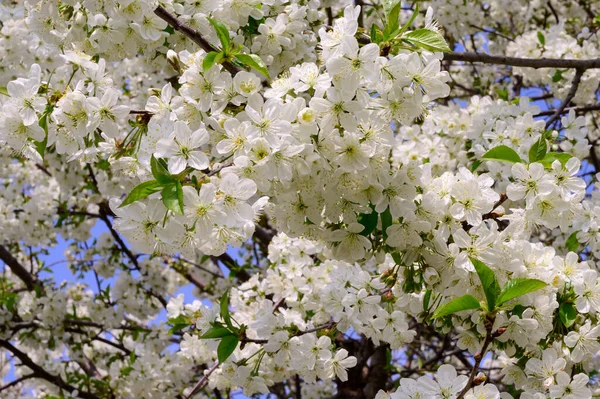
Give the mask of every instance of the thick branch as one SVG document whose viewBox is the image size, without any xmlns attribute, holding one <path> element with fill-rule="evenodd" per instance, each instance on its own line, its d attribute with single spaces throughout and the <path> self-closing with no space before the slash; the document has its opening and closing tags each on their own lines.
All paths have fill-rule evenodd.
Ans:
<svg viewBox="0 0 600 399">
<path fill-rule="evenodd" d="M 451 61 L 477 62 L 480 63 L 505 65 L 518 67 L 543 68 L 575 68 L 581 70 L 600 68 L 600 58 L 587 60 L 571 59 L 564 59 L 542 58 L 536 59 L 524 58 L 490 55 L 481 53 L 461 52 L 457 53 L 444 53 L 444 60 Z"/>
<path fill-rule="evenodd" d="M 201 36 L 199 32 L 190 27 L 170 13 L 164 8 L 162 6 L 158 6 L 154 11 L 155 14 L 169 24 L 175 30 L 180 32 L 200 46 L 204 51 L 209 52 L 214 51 L 218 52 L 219 50 L 213 46 Z M 241 70 L 230 62 L 224 62 L 223 65 L 230 73 L 234 75 Z"/>
<path fill-rule="evenodd" d="M 25 267 L 20 264 L 4 246 L 0 245 L 0 258 L 11 270 L 17 277 L 23 281 L 29 291 L 33 291 L 37 287 L 39 287 L 39 282 L 35 280 L 32 274 L 25 269 Z"/>
</svg>

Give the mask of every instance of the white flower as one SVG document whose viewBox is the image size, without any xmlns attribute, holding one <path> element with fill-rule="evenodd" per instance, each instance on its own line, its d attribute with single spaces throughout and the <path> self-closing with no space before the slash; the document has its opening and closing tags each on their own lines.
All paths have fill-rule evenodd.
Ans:
<svg viewBox="0 0 600 399">
<path fill-rule="evenodd" d="M 124 105 L 116 105 L 119 98 L 119 91 L 115 89 L 110 88 L 106 90 L 101 99 L 94 97 L 88 99 L 88 106 L 93 114 L 92 119 L 87 123 L 89 124 L 88 129 L 93 130 L 99 128 L 109 137 L 113 138 L 118 136 L 119 131 L 117 122 L 126 116 L 129 112 L 129 107 Z"/>
<path fill-rule="evenodd" d="M 455 399 L 458 394 L 462 391 L 467 384 L 468 380 L 468 376 L 462 375 L 458 376 L 454 367 L 446 364 L 439 368 L 435 375 L 435 380 L 427 378 L 419 379 L 419 383 L 423 392 L 427 398 L 436 399 Z"/>
<path fill-rule="evenodd" d="M 199 150 L 202 145 L 208 142 L 209 137 L 207 132 L 203 127 L 193 132 L 184 121 L 177 121 L 174 125 L 174 131 L 169 139 L 162 139 L 158 141 L 155 155 L 160 158 L 168 158 L 168 169 L 171 174 L 178 174 L 184 171 L 188 165 L 193 168 L 199 170 L 207 169 L 209 165 L 209 160 L 205 153 Z"/>
<path fill-rule="evenodd" d="M 348 351 L 345 349 L 340 349 L 333 358 L 328 359 L 325 363 L 324 368 L 329 371 L 327 374 L 329 378 L 336 376 L 342 381 L 348 381 L 348 374 L 346 369 L 354 367 L 357 363 L 356 357 L 352 356 L 348 356 Z"/>
<path fill-rule="evenodd" d="M 543 165 L 539 163 L 531 163 L 528 170 L 522 163 L 515 163 L 512 168 L 512 173 L 517 181 L 508 185 L 507 190 L 507 194 L 508 198 L 514 201 L 525 198 L 529 208 L 531 208 L 534 197 L 538 195 L 548 195 L 553 191 L 554 187 L 550 176 L 546 174 Z"/>
<path fill-rule="evenodd" d="M 38 117 L 36 112 L 42 112 L 46 106 L 46 102 L 42 97 L 38 96 L 38 92 L 40 85 L 40 79 L 41 69 L 38 64 L 32 64 L 30 73 L 31 78 L 27 79 L 21 78 L 11 81 L 7 85 L 6 90 L 11 98 L 11 102 L 15 105 L 18 113 L 21 117 L 25 126 L 29 126 L 38 123 Z"/>
<path fill-rule="evenodd" d="M 582 373 L 575 375 L 572 379 L 568 374 L 562 371 L 557 374 L 556 379 L 557 384 L 550 386 L 550 398 L 573 399 L 590 399 L 592 396 L 592 392 L 587 386 L 589 380 L 588 376 Z"/>
<path fill-rule="evenodd" d="M 335 250 L 342 257 L 350 256 L 348 257 L 353 260 L 358 260 L 365 257 L 365 251 L 371 249 L 371 242 L 364 236 L 359 233 L 364 230 L 364 226 L 358 223 L 352 223 L 345 229 L 339 229 L 331 233 L 330 240 L 335 242 L 339 242 Z"/>
<path fill-rule="evenodd" d="M 571 360 L 576 363 L 578 363 L 587 359 L 597 353 L 600 349 L 600 343 L 598 343 L 598 337 L 600 337 L 600 326 L 592 327 L 590 319 L 585 324 L 580 327 L 578 331 L 571 331 L 564 339 L 565 344 L 570 348 L 573 348 L 571 352 Z"/>
</svg>

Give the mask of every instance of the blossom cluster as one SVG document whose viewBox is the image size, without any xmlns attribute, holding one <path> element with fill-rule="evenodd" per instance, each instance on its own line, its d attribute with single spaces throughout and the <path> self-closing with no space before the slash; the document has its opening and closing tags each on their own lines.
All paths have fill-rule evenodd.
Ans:
<svg viewBox="0 0 600 399">
<path fill-rule="evenodd" d="M 199 375 L 206 392 L 243 390 L 245 395 L 266 394 L 276 386 L 312 399 L 344 395 L 345 384 L 369 369 L 368 356 L 397 359 L 408 356 L 407 348 L 426 348 L 421 339 L 444 336 L 459 349 L 452 355 L 443 348 L 418 368 L 408 360 L 395 384 L 372 394 L 379 399 L 430 398 L 506 399 L 518 391 L 522 399 L 591 398 L 599 381 L 589 375 L 600 366 L 600 282 L 597 265 L 600 254 L 600 184 L 591 163 L 593 119 L 561 110 L 555 124 L 545 123 L 538 103 L 522 98 L 511 102 L 495 67 L 480 68 L 478 95 L 461 102 L 446 101 L 453 87 L 473 78 L 442 63 L 447 44 L 430 8 L 400 11 L 400 2 L 355 6 L 340 2 L 331 7 L 318 1 L 245 0 L 165 1 L 42 1 L 0 10 L 2 67 L 0 73 L 0 222 L 2 259 L 10 268 L 0 280 L 0 346 L 9 352 L 14 342 L 26 367 L 28 358 L 56 376 L 31 383 L 38 398 L 95 389 L 100 397 L 182 397 L 195 394 L 194 381 Z M 501 1 L 481 2 L 481 12 L 464 1 L 431 1 L 449 39 L 472 35 L 490 18 L 524 31 L 517 38 L 486 43 L 488 36 L 475 38 L 464 48 L 488 46 L 516 57 L 598 58 L 597 33 L 589 29 L 574 37 L 585 15 L 596 8 L 556 6 L 566 22 L 531 30 L 531 14 L 504 14 Z M 62 238 L 75 241 L 66 251 L 67 263 L 80 278 L 89 275 L 96 285 L 59 283 L 42 276 L 52 270 L 35 247 L 51 247 Z M 577 70 L 511 68 L 523 85 L 544 87 L 563 99 Z M 593 102 L 600 79 L 598 69 L 588 69 L 573 99 L 578 105 Z M 195 301 L 178 290 L 187 283 L 195 285 Z M 14 259 L 6 258 L 4 246 L 18 252 Z M 96 221 L 107 230 L 94 235 Z M 354 342 L 365 343 L 366 358 Z M 533 2 L 531 12 L 546 6 Z M 230 248 L 241 248 L 234 260 Z M 428 327 L 432 337 L 419 336 Z"/>
</svg>

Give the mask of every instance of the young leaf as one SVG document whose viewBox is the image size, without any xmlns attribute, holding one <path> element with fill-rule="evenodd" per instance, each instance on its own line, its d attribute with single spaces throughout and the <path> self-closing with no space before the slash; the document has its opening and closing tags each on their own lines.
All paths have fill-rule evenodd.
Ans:
<svg viewBox="0 0 600 399">
<path fill-rule="evenodd" d="M 500 145 L 491 149 L 483 155 L 482 159 L 489 160 L 500 161 L 514 163 L 522 162 L 518 154 L 511 148 L 504 145 Z"/>
<path fill-rule="evenodd" d="M 539 31 L 538 30 L 537 35 L 538 40 L 542 46 L 545 46 L 545 37 L 543 33 L 544 32 Z"/>
<path fill-rule="evenodd" d="M 220 299 L 220 314 L 227 326 L 231 328 L 233 327 L 231 321 L 231 317 L 229 309 L 229 290 L 226 290 L 223 294 Z"/>
<path fill-rule="evenodd" d="M 564 79 L 563 78 L 562 73 L 565 72 L 557 69 L 555 73 L 552 78 L 552 82 L 554 82 L 555 83 L 560 81 Z"/>
<path fill-rule="evenodd" d="M 201 339 L 210 339 L 221 338 L 227 336 L 233 335 L 231 331 L 226 328 L 220 327 L 214 327 L 210 329 L 207 332 L 200 336 Z"/>
<path fill-rule="evenodd" d="M 211 18 L 207 18 L 212 25 L 216 32 L 219 39 L 221 43 L 223 52 L 227 53 L 230 47 L 230 37 L 228 29 L 224 24 Z"/>
<path fill-rule="evenodd" d="M 413 31 L 409 32 L 402 36 L 402 40 L 410 42 L 416 46 L 432 52 L 452 52 L 442 35 L 438 32 L 428 29 L 423 28 Z"/>
<path fill-rule="evenodd" d="M 212 51 L 205 55 L 202 66 L 203 68 L 203 72 L 207 71 L 216 63 L 216 59 L 218 55 L 223 53 Z"/>
<path fill-rule="evenodd" d="M 218 361 L 222 363 L 233 353 L 237 346 L 239 342 L 239 338 L 233 335 L 229 335 L 222 338 L 217 349 Z"/>
<path fill-rule="evenodd" d="M 547 152 L 547 144 L 546 140 L 543 136 L 533 144 L 530 149 L 528 153 L 529 157 L 529 163 L 538 162 L 536 161 L 542 160 L 545 156 Z"/>
<path fill-rule="evenodd" d="M 45 112 L 44 113 L 39 120 L 39 126 L 43 129 L 45 133 L 45 138 L 41 141 L 34 141 L 37 150 L 43 159 L 44 158 L 45 152 L 47 146 L 48 138 L 48 129 L 47 118 L 49 114 L 49 113 Z"/>
<path fill-rule="evenodd" d="M 479 309 L 481 308 L 479 301 L 471 295 L 467 294 L 451 301 L 442 306 L 438 307 L 432 316 L 434 319 L 466 310 Z"/>
<path fill-rule="evenodd" d="M 370 214 L 364 213 L 360 214 L 357 219 L 358 223 L 364 226 L 365 228 L 359 233 L 364 236 L 367 236 L 374 230 L 377 225 L 378 219 L 378 213 L 373 210 Z"/>
<path fill-rule="evenodd" d="M 497 300 L 499 306 L 500 305 L 508 301 L 526 294 L 543 288 L 548 284 L 540 280 L 534 279 L 520 278 L 516 278 L 508 281 L 504 287 L 502 287 L 502 290 Z"/>
<path fill-rule="evenodd" d="M 428 290 L 426 290 L 423 301 L 423 310 L 426 311 L 428 310 L 432 292 L 429 288 Z"/>
<path fill-rule="evenodd" d="M 498 296 L 500 292 L 500 288 L 496 279 L 493 271 L 486 265 L 482 262 L 474 258 L 469 258 L 473 264 L 481 282 L 486 297 L 486 301 L 488 306 L 488 311 L 492 311 L 496 308 L 496 304 Z"/>
<path fill-rule="evenodd" d="M 151 171 L 153 176 L 159 183 L 164 184 L 168 184 L 174 182 L 175 180 L 168 170 L 165 162 L 156 158 L 152 155 L 150 163 L 151 167 Z"/>
<path fill-rule="evenodd" d="M 132 189 L 132 190 L 119 207 L 123 207 L 139 200 L 145 198 L 154 193 L 160 191 L 163 186 L 156 180 L 150 180 L 142 183 Z"/>
<path fill-rule="evenodd" d="M 572 252 L 577 252 L 579 248 L 579 242 L 577 236 L 578 231 L 575 231 L 570 235 L 566 241 L 565 245 L 568 250 Z"/>
<path fill-rule="evenodd" d="M 168 209 L 178 214 L 182 215 L 184 207 L 183 204 L 183 196 L 182 185 L 178 180 L 173 183 L 169 184 L 165 186 L 161 193 L 162 202 Z"/>
<path fill-rule="evenodd" d="M 562 303 L 559 307 L 559 317 L 563 325 L 568 328 L 572 326 L 575 321 L 577 316 L 577 312 L 574 307 L 572 303 Z"/>
<path fill-rule="evenodd" d="M 252 54 L 236 54 L 235 57 L 238 61 L 247 66 L 254 69 L 268 78 L 269 78 L 269 74 L 266 65 L 262 59 L 258 55 Z"/>
<path fill-rule="evenodd" d="M 383 6 L 386 17 L 390 15 L 390 14 L 394 8 L 395 7 L 401 4 L 401 1 L 399 0 L 383 0 Z"/>
<path fill-rule="evenodd" d="M 548 152 L 539 162 L 543 164 L 545 168 L 549 169 L 552 167 L 552 163 L 556 160 L 559 160 L 563 166 L 564 166 L 569 159 L 572 158 L 572 155 L 565 153 L 552 152 Z"/>
<path fill-rule="evenodd" d="M 390 38 L 391 34 L 399 29 L 399 16 L 401 8 L 401 2 L 397 1 L 392 7 L 387 15 L 387 24 L 385 30 L 387 33 L 388 39 Z"/>
<path fill-rule="evenodd" d="M 2 86 L 0 86 L 0 94 L 7 96 L 10 96 L 8 92 L 6 87 Z"/>
<path fill-rule="evenodd" d="M 382 229 L 384 241 L 387 239 L 387 228 L 391 226 L 393 221 L 389 207 L 382 213 L 381 212 Z"/>
<path fill-rule="evenodd" d="M 395 37 L 403 34 L 414 22 L 416 18 L 419 14 L 419 4 L 415 2 L 415 8 L 411 17 L 408 22 L 404 25 L 402 27 L 398 32 L 398 33 L 393 35 L 393 37 Z"/>
</svg>

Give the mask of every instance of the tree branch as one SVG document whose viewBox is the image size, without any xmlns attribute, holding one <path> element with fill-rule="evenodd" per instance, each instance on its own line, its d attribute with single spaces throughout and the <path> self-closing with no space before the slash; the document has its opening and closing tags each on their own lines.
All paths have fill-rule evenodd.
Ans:
<svg viewBox="0 0 600 399">
<path fill-rule="evenodd" d="M 546 125 L 547 130 L 551 125 L 555 121 L 559 118 L 563 111 L 566 107 L 571 101 L 575 95 L 580 84 L 582 76 L 585 71 L 584 69 L 577 69 L 569 91 L 567 95 L 561 104 L 556 110 L 554 114 L 547 120 Z"/>
<path fill-rule="evenodd" d="M 70 393 L 76 390 L 79 390 L 79 397 L 86 399 L 101 399 L 94 394 L 85 391 L 81 391 L 67 383 L 59 376 L 56 376 L 51 374 L 33 361 L 28 355 L 18 349 L 9 342 L 5 340 L 0 340 L 0 347 L 4 348 L 10 352 L 21 361 L 22 364 L 33 371 L 34 377 L 43 379 Z"/>
<path fill-rule="evenodd" d="M 205 387 L 208 383 L 208 379 L 213 372 L 218 368 L 219 364 L 218 360 L 206 373 L 202 378 L 195 386 L 189 394 L 187 395 L 185 399 L 189 399 L 197 392 Z"/>
<path fill-rule="evenodd" d="M 577 113 L 581 113 L 591 111 L 596 111 L 600 110 L 600 104 L 593 104 L 595 105 L 580 106 L 568 107 L 564 108 L 561 112 L 561 114 L 569 113 L 572 109 L 573 110 Z M 543 116 L 547 116 L 555 114 L 555 112 L 559 109 L 553 109 L 549 110 L 543 111 L 535 115 L 534 116 L 534 117 Z"/>
<path fill-rule="evenodd" d="M 218 52 L 220 51 L 202 37 L 200 33 L 190 27 L 170 13 L 164 8 L 162 6 L 158 6 L 154 11 L 155 15 L 167 22 L 175 30 L 180 32 L 200 46 L 206 53 L 213 51 Z M 226 69 L 233 75 L 240 71 L 241 69 L 229 62 L 224 62 L 223 64 Z"/>
<path fill-rule="evenodd" d="M 492 55 L 481 53 L 463 52 L 461 53 L 444 53 L 444 60 L 451 61 L 477 62 L 479 63 L 505 65 L 518 67 L 543 68 L 574 68 L 582 70 L 600 68 L 600 58 L 586 60 L 572 59 L 565 59 L 543 58 L 536 59 L 512 57 Z"/>
<path fill-rule="evenodd" d="M 0 245 L 0 258 L 11 270 L 19 279 L 21 279 L 29 291 L 33 291 L 37 287 L 41 287 L 39 283 L 33 276 L 30 272 L 25 269 L 25 267 L 20 264 L 4 246 Z"/>
<path fill-rule="evenodd" d="M 10 388 L 28 379 L 35 377 L 35 374 L 33 373 L 29 374 L 28 374 L 16 379 L 5 385 L 1 387 L 0 388 L 0 392 L 1 392 Z"/>
</svg>

